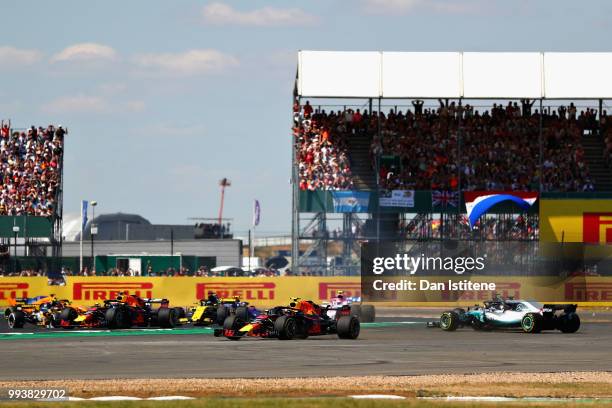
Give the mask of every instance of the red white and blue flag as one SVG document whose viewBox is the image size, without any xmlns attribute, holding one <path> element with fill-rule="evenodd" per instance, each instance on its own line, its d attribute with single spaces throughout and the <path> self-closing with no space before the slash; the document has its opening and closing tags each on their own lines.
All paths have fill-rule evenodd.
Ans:
<svg viewBox="0 0 612 408">
<path fill-rule="evenodd" d="M 479 218 L 497 204 L 503 202 L 508 201 L 514 203 L 524 210 L 528 210 L 538 199 L 538 192 L 518 192 L 514 191 L 510 192 L 500 191 L 473 191 L 464 193 L 465 204 L 468 216 L 470 227 L 473 227 Z"/>
<path fill-rule="evenodd" d="M 459 195 L 457 191 L 432 191 L 432 207 L 445 208 L 449 206 L 458 207 L 459 203 Z"/>
</svg>

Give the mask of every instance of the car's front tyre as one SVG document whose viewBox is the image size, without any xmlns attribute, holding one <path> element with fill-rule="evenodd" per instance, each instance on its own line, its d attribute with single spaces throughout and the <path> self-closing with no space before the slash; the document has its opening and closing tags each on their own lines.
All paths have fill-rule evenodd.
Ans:
<svg viewBox="0 0 612 408">
<path fill-rule="evenodd" d="M 521 327 L 524 333 L 540 333 L 542 329 L 542 318 L 540 315 L 533 313 L 526 313 L 521 320 Z"/>
<path fill-rule="evenodd" d="M 459 318 L 460 320 L 459 314 L 454 311 L 443 312 L 440 318 L 440 328 L 445 331 L 455 331 L 459 326 Z"/>
</svg>

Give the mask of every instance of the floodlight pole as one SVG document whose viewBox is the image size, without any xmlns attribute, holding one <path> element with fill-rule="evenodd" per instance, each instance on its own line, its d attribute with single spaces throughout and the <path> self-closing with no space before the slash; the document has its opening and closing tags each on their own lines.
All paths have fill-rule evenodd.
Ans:
<svg viewBox="0 0 612 408">
<path fill-rule="evenodd" d="M 95 259 L 94 244 L 95 236 L 97 233 L 97 225 L 94 224 L 95 220 L 95 208 L 97 204 L 97 201 L 91 201 L 90 203 L 92 210 L 92 219 L 90 224 L 91 246 L 91 265 L 90 274 L 94 271 L 95 267 Z"/>
<path fill-rule="evenodd" d="M 225 188 L 231 186 L 231 181 L 226 178 L 224 178 L 220 180 L 219 184 L 221 187 L 221 196 L 219 213 L 218 222 L 220 233 L 221 231 L 222 221 L 224 202 L 224 198 Z"/>
</svg>

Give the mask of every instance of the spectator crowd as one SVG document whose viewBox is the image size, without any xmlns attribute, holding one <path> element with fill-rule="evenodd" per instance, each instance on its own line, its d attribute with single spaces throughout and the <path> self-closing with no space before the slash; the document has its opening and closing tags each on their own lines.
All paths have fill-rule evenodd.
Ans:
<svg viewBox="0 0 612 408">
<path fill-rule="evenodd" d="M 324 112 L 314 114 L 312 108 L 308 102 L 301 113 L 299 105 L 294 107 L 295 121 L 293 132 L 296 139 L 299 168 L 299 186 L 301 190 L 345 190 L 352 189 L 353 184 L 348 155 L 348 139 L 354 130 L 353 122 L 356 118 L 347 111 L 345 115 L 337 114 L 333 112 L 329 115 Z M 303 114 L 303 120 L 299 120 L 299 114 Z"/>
<path fill-rule="evenodd" d="M 57 127 L 50 125 L 45 128 L 33 126 L 26 131 L 13 131 L 9 122 L 2 121 L 0 125 L 0 215 L 21 215 L 50 216 L 54 214 L 56 210 L 58 190 L 61 182 L 61 172 L 64 138 L 66 132 L 61 126 Z"/>
<path fill-rule="evenodd" d="M 380 157 L 379 183 L 383 189 L 449 190 L 500 190 L 529 191 L 540 190 L 565 192 L 594 190 L 594 183 L 590 175 L 581 138 L 585 130 L 594 130 L 601 124 L 604 131 L 605 145 L 604 158 L 612 165 L 612 127 L 607 123 L 605 110 L 600 119 L 595 109 L 587 109 L 580 112 L 573 103 L 553 109 L 547 108 L 540 112 L 532 107 L 533 101 L 510 102 L 506 105 L 495 103 L 492 108 L 481 113 L 468 104 L 439 100 L 438 108 L 425 108 L 423 101 L 418 100 L 405 113 L 394 109 L 387 113 L 380 112 L 380 132 L 376 113 L 349 109 L 328 113 L 324 110 L 315 110 L 307 101 L 304 106 L 294 105 L 294 134 L 298 145 L 299 186 L 301 190 L 344 190 L 353 188 L 349 147 L 352 138 L 364 136 L 371 141 L 370 152 L 373 172 Z M 542 125 L 542 149 L 540 152 L 540 121 Z"/>
<path fill-rule="evenodd" d="M 597 111 L 589 109 L 576 116 L 576 107 L 572 104 L 568 107 L 561 106 L 555 111 L 545 110 L 542 114 L 536 110 L 532 114 L 531 102 L 523 100 L 520 108 L 516 102 L 506 105 L 494 104 L 491 110 L 481 113 L 470 106 L 440 101 L 440 108 L 414 112 L 381 114 L 383 124 L 381 134 L 373 137 L 371 151 L 373 155 L 392 156 L 399 158 L 399 168 L 381 166 L 380 175 L 382 185 L 389 189 L 455 190 L 459 188 L 465 191 L 481 190 L 531 191 L 540 189 L 540 167 L 542 171 L 542 191 L 592 191 L 595 187 L 590 177 L 581 142 L 583 131 L 591 128 Z M 542 120 L 542 163 L 540 159 L 540 120 Z"/>
</svg>

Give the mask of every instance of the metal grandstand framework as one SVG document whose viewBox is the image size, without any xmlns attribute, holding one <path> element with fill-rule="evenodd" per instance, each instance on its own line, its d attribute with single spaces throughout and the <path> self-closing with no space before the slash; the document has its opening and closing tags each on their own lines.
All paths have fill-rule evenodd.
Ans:
<svg viewBox="0 0 612 408">
<path fill-rule="evenodd" d="M 380 112 L 383 100 L 401 99 L 510 100 L 530 99 L 539 101 L 540 113 L 546 100 L 596 100 L 601 115 L 604 99 L 612 99 L 612 81 L 608 80 L 612 67 L 612 53 L 488 52 L 378 52 L 299 51 L 298 64 L 293 97 L 301 105 L 304 98 L 329 99 L 354 104 L 355 99 L 366 100 L 370 112 Z M 364 225 L 356 213 L 342 213 L 342 229 L 335 238 L 327 234 L 328 208 L 320 209 L 312 214 L 301 217 L 297 146 L 295 139 L 292 144 L 292 266 L 294 273 L 300 274 L 303 267 L 318 269 L 318 273 L 329 274 L 330 270 L 327 260 L 327 249 L 331 241 L 342 242 L 342 256 L 346 265 L 340 266 L 341 274 L 355 274 L 359 270 L 353 265 L 348 265 L 347 259 L 354 255 L 359 256 L 359 240 L 386 239 L 380 235 L 381 213 L 367 214 L 375 223 L 371 233 L 351 234 L 354 225 Z M 376 194 L 380 192 L 378 177 L 380 162 L 376 157 Z M 318 262 L 307 261 L 311 254 L 317 254 Z M 307 244 L 307 250 L 300 256 L 300 244 Z M 408 239 L 429 239 L 427 234 Z M 542 146 L 542 122 L 540 121 L 540 146 Z M 428 214 L 420 214 L 413 219 L 426 218 Z M 439 214 L 442 224 L 446 216 Z M 444 235 L 440 234 L 439 240 L 444 240 Z M 320 231 L 318 235 L 308 231 Z"/>
</svg>

